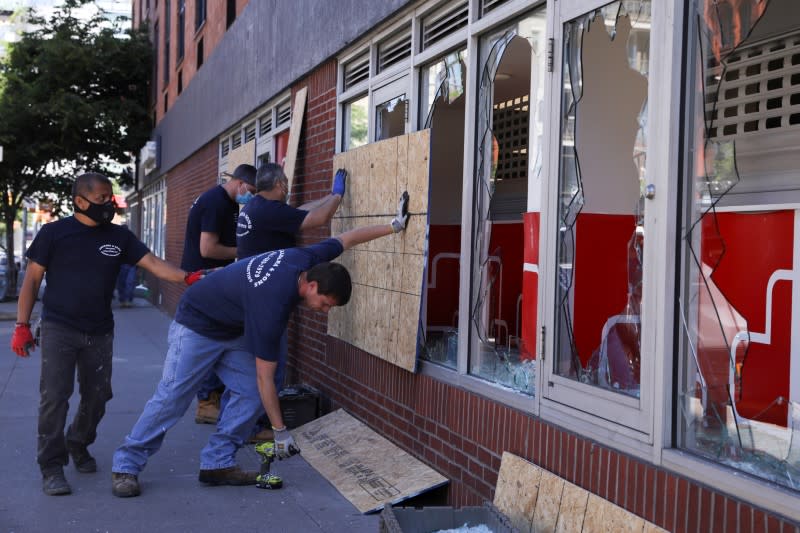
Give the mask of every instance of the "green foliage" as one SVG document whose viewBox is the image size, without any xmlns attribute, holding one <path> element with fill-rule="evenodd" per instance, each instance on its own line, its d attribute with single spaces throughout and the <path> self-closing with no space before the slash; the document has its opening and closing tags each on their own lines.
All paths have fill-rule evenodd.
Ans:
<svg viewBox="0 0 800 533">
<path fill-rule="evenodd" d="M 1 208 L 17 210 L 23 198 L 36 198 L 52 192 L 66 199 L 74 174 L 95 169 L 112 175 L 106 164 L 113 161 L 128 162 L 131 154 L 140 148 L 148 138 L 150 128 L 147 100 L 152 57 L 152 49 L 146 30 L 129 31 L 122 37 L 99 15 L 87 20 L 78 20 L 72 10 L 88 2 L 84 0 L 70 0 L 48 19 L 31 18 L 38 28 L 12 45 L 4 62 L 0 67 L 0 145 L 4 146 L 4 159 L 0 164 L 0 185 L 7 193 Z"/>
</svg>

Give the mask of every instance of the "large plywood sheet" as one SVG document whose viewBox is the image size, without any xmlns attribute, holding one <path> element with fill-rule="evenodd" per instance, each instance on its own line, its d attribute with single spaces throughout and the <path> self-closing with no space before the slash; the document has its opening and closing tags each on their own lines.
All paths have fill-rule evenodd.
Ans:
<svg viewBox="0 0 800 533">
<path fill-rule="evenodd" d="M 394 504 L 445 484 L 449 481 L 443 476 L 396 446 L 341 409 L 308 423 L 291 432 L 300 447 L 303 458 L 333 484 L 336 489 L 362 513 L 378 511 L 388 504 Z"/>
<path fill-rule="evenodd" d="M 240 164 L 246 164 L 255 165 L 255 152 L 256 142 L 253 140 L 242 145 L 228 153 L 226 171 L 231 174 Z"/>
<path fill-rule="evenodd" d="M 632 513 L 569 482 L 558 476 L 508 452 L 503 453 L 495 494 L 494 505 L 509 518 L 516 529 L 526 532 L 549 533 L 566 533 L 581 532 L 588 533 L 614 531 L 633 533 L 664 531 Z"/>
<path fill-rule="evenodd" d="M 347 306 L 333 309 L 329 315 L 328 333 L 409 371 L 416 369 L 422 286 L 426 262 L 430 137 L 428 129 L 381 141 L 336 155 L 333 167 L 348 170 L 348 187 L 332 226 L 333 235 L 363 226 L 388 223 L 396 211 L 398 200 L 403 191 L 409 191 L 409 225 L 405 232 L 359 245 L 345 253 L 339 260 L 349 269 L 354 286 L 354 295 Z"/>
<path fill-rule="evenodd" d="M 300 136 L 306 103 L 307 93 L 307 87 L 302 87 L 295 95 L 294 107 L 292 112 L 290 129 L 287 150 L 283 168 L 288 181 L 288 190 L 291 192 L 299 143 Z"/>
</svg>

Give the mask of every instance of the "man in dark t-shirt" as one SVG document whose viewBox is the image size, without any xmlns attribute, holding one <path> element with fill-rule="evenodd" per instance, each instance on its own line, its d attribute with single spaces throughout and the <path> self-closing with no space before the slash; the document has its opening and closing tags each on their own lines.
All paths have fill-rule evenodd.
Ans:
<svg viewBox="0 0 800 533">
<path fill-rule="evenodd" d="M 239 204 L 245 204 L 252 198 L 255 191 L 256 168 L 245 163 L 237 166 L 232 174 L 224 173 L 229 179 L 226 183 L 214 187 L 197 198 L 190 209 L 187 222 L 181 267 L 189 271 L 218 268 L 232 263 L 236 257 L 236 223 L 239 211 Z M 220 396 L 223 390 L 222 383 L 216 375 L 211 372 L 197 393 L 197 411 L 195 417 L 196 423 L 215 423 L 219 413 Z"/>
<path fill-rule="evenodd" d="M 237 258 L 241 260 L 268 251 L 295 247 L 297 232 L 327 225 L 339 206 L 345 191 L 346 171 L 342 169 L 336 172 L 332 189 L 330 194 L 318 200 L 304 204 L 296 208 L 287 204 L 288 192 L 288 180 L 281 166 L 273 163 L 268 163 L 259 167 L 256 176 L 256 195 L 244 207 L 239 215 L 236 234 L 237 240 Z M 280 347 L 279 361 L 275 376 L 276 387 L 281 391 L 284 381 L 286 364 L 288 355 L 287 336 L 283 334 Z M 267 431 L 264 437 L 269 438 Z"/>
<path fill-rule="evenodd" d="M 330 261 L 352 246 L 404 230 L 408 220 L 407 207 L 408 195 L 404 193 L 396 216 L 390 224 L 359 228 L 307 247 L 276 250 L 245 259 L 214 272 L 184 293 L 169 331 L 169 344 L 162 380 L 123 444 L 115 451 L 112 469 L 112 493 L 120 498 L 140 495 L 138 475 L 144 468 L 149 457 L 159 449 L 168 430 L 178 422 L 190 404 L 193 394 L 208 371 L 213 369 L 226 385 L 228 402 L 222 411 L 215 432 L 201 452 L 199 482 L 212 485 L 255 485 L 258 473 L 243 471 L 236 464 L 235 457 L 261 412 L 265 409 L 273 426 L 276 455 L 282 459 L 300 451 L 284 424 L 274 381 L 280 342 L 293 308 L 301 301 L 312 310 L 327 313 L 333 306 L 347 304 L 351 290 L 350 276 L 345 268 Z"/>
<path fill-rule="evenodd" d="M 43 226 L 27 251 L 28 264 L 18 301 L 17 323 L 11 342 L 12 348 L 20 357 L 27 357 L 34 346 L 29 320 L 42 279 L 47 272 L 47 286 L 43 299 L 41 334 L 42 361 L 41 366 L 37 459 L 43 476 L 43 491 L 49 495 L 69 494 L 71 490 L 62 470 L 71 457 L 78 473 L 96 472 L 96 462 L 87 449 L 95 440 L 97 427 L 105 412 L 105 404 L 112 397 L 111 382 L 112 352 L 114 321 L 110 305 L 121 264 L 138 265 L 164 280 L 191 283 L 201 277 L 200 273 L 188 274 L 154 256 L 128 229 L 111 223 L 115 213 L 111 182 L 103 174 L 87 173 L 77 177 L 73 186 L 74 215 Z M 76 368 L 80 389 L 80 402 L 72 423 L 64 435 L 69 400 L 72 395 Z"/>
</svg>

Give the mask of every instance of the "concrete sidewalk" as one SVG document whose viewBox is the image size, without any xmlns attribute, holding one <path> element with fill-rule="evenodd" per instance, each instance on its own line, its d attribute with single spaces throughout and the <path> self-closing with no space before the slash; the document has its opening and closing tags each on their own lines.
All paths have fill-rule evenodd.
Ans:
<svg viewBox="0 0 800 533">
<path fill-rule="evenodd" d="M 284 478 L 284 489 L 274 491 L 245 487 L 207 487 L 197 482 L 199 453 L 214 427 L 194 424 L 194 403 L 181 422 L 168 433 L 161 451 L 151 458 L 147 468 L 140 476 L 142 496 L 122 500 L 111 495 L 110 469 L 112 454 L 134 423 L 159 380 L 166 349 L 166 336 L 170 318 L 138 298 L 135 307 L 127 309 L 114 308 L 116 325 L 113 384 L 115 397 L 107 404 L 107 413 L 98 430 L 98 439 L 90 449 L 98 462 L 99 471 L 94 474 L 78 474 L 71 464 L 64 470 L 73 490 L 72 496 L 47 497 L 41 490 L 41 478 L 36 461 L 36 448 L 39 366 L 40 362 L 38 349 L 29 359 L 18 358 L 8 347 L 14 327 L 15 302 L 0 303 L 0 458 L 0 533 L 49 532 L 167 532 L 237 531 L 320 532 L 372 532 L 378 530 L 379 515 L 363 516 L 323 478 L 300 457 L 275 463 L 274 470 Z M 258 469 L 258 458 L 250 447 L 240 450 L 238 460 L 245 468 Z M 77 404 L 77 383 L 68 422 Z"/>
</svg>

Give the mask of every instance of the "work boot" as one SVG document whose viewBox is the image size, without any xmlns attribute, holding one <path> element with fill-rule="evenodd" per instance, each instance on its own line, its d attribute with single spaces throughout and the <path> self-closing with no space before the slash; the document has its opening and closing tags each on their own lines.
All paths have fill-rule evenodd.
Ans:
<svg viewBox="0 0 800 533">
<path fill-rule="evenodd" d="M 43 492 L 48 495 L 54 496 L 55 495 L 67 495 L 72 493 L 71 488 L 64 476 L 63 469 L 55 472 L 47 474 L 43 474 Z"/>
<path fill-rule="evenodd" d="M 68 447 L 70 457 L 71 457 L 76 470 L 80 473 L 93 473 L 97 471 L 97 466 L 96 461 L 89 453 L 86 447 L 82 446 L 77 446 L 75 447 Z"/>
<path fill-rule="evenodd" d="M 247 441 L 248 443 L 255 444 L 267 441 L 270 441 L 274 439 L 274 434 L 272 430 L 268 428 L 263 429 L 257 433 L 250 436 Z"/>
<path fill-rule="evenodd" d="M 195 420 L 196 424 L 216 424 L 220 413 L 220 394 L 213 390 L 209 395 L 208 399 L 204 400 L 198 400 L 197 410 Z"/>
<path fill-rule="evenodd" d="M 138 496 L 141 493 L 137 475 L 126 473 L 112 473 L 112 493 L 113 495 L 121 498 Z"/>
<path fill-rule="evenodd" d="M 254 485 L 259 472 L 251 471 L 243 471 L 239 466 L 228 467 L 228 468 L 200 470 L 198 479 L 202 483 L 213 485 Z"/>
</svg>

